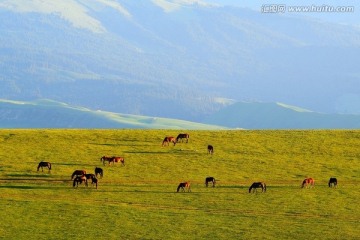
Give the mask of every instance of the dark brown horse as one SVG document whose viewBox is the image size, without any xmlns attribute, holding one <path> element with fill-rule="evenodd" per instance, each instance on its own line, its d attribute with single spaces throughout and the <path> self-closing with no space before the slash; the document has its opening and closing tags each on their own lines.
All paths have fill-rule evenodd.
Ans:
<svg viewBox="0 0 360 240">
<path fill-rule="evenodd" d="M 85 176 L 87 180 L 91 180 L 91 183 L 92 185 L 95 184 L 97 190 L 98 183 L 98 179 L 97 179 L 95 174 L 85 174 Z"/>
<path fill-rule="evenodd" d="M 79 176 L 83 176 L 87 173 L 86 172 L 85 170 L 75 170 L 72 175 L 71 178 L 72 179 L 75 177 Z"/>
<path fill-rule="evenodd" d="M 42 171 L 43 173 L 43 167 L 47 167 L 50 172 L 51 168 L 51 163 L 49 162 L 45 162 L 43 161 L 39 163 L 37 169 L 38 172 L 41 166 Z"/>
<path fill-rule="evenodd" d="M 73 181 L 73 187 L 78 187 L 78 185 L 83 183 L 84 181 L 84 185 L 87 187 L 88 186 L 87 179 L 85 176 L 86 175 L 81 175 L 83 176 L 76 176 Z"/>
<path fill-rule="evenodd" d="M 180 139 L 182 143 L 184 138 L 185 140 L 186 138 L 186 143 L 188 143 L 189 135 L 190 134 L 185 133 L 182 133 L 178 134 L 178 135 L 176 139 L 176 142 L 179 142 Z"/>
<path fill-rule="evenodd" d="M 162 143 L 162 146 L 165 146 L 167 144 L 168 147 L 170 142 L 171 142 L 175 145 L 174 146 L 176 145 L 176 141 L 175 137 L 170 136 L 166 136 L 168 137 L 165 137 Z"/>
<path fill-rule="evenodd" d="M 104 177 L 103 176 L 103 169 L 101 168 L 96 167 L 95 170 L 95 174 L 96 178 L 99 174 L 100 178 Z"/>
<path fill-rule="evenodd" d="M 188 190 L 186 191 L 191 192 L 190 185 L 190 183 L 188 182 L 183 182 L 179 184 L 177 188 L 177 191 L 178 193 L 181 188 L 182 192 L 185 192 L 186 187 L 187 189 Z"/>
<path fill-rule="evenodd" d="M 302 186 L 302 188 L 306 187 L 307 188 L 312 186 L 313 187 L 314 187 L 315 181 L 313 178 L 307 178 L 303 180 L 301 188 Z"/>
<path fill-rule="evenodd" d="M 328 186 L 331 187 L 337 187 L 337 178 L 332 177 L 332 178 L 329 179 Z"/>
<path fill-rule="evenodd" d="M 212 182 L 212 186 L 215 187 L 216 181 L 214 177 L 207 177 L 205 180 L 205 184 L 207 188 L 208 186 L 209 181 L 211 184 Z"/>
<path fill-rule="evenodd" d="M 100 160 L 103 164 L 104 166 L 105 164 L 105 163 L 107 160 L 110 165 L 110 162 L 113 162 L 113 157 L 103 156 L 100 158 Z"/>
<path fill-rule="evenodd" d="M 266 184 L 263 182 L 255 182 L 250 186 L 249 191 L 250 194 L 253 189 L 253 192 L 257 192 L 257 188 L 261 188 L 262 190 L 262 192 L 266 192 Z"/>
<path fill-rule="evenodd" d="M 207 150 L 208 150 L 208 154 L 212 154 L 211 155 L 214 153 L 214 149 L 212 145 L 208 145 Z"/>
</svg>

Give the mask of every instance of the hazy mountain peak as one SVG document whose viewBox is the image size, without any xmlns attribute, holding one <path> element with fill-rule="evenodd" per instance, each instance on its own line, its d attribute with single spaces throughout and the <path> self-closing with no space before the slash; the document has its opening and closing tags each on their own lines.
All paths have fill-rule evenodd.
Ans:
<svg viewBox="0 0 360 240">
<path fill-rule="evenodd" d="M 106 30 L 99 20 L 96 19 L 88 14 L 90 9 L 99 4 L 105 6 L 110 7 L 114 9 L 119 12 L 126 17 L 131 17 L 131 14 L 122 6 L 118 2 L 111 0 L 100 0 L 88 1 L 78 0 L 56 1 L 28 0 L 30 1 L 12 0 L 5 0 L 0 3 L 0 8 L 4 8 L 15 12 L 26 13 L 34 12 L 44 14 L 55 14 L 69 22 L 75 27 L 79 28 L 83 28 L 91 31 L 97 33 L 101 33 L 106 31 Z"/>
<path fill-rule="evenodd" d="M 152 0 L 152 2 L 156 5 L 160 7 L 166 12 L 170 12 L 175 11 L 179 9 L 183 6 L 197 5 L 204 6 L 211 6 L 211 4 L 205 2 L 200 0 Z"/>
</svg>

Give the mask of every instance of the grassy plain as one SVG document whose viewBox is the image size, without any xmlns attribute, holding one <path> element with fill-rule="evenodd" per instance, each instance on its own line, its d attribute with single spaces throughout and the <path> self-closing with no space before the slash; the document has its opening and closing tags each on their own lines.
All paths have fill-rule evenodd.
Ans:
<svg viewBox="0 0 360 240">
<path fill-rule="evenodd" d="M 187 131 L 190 135 L 189 143 L 180 143 L 175 146 L 160 146 L 165 135 L 177 135 L 179 130 L 0 130 L 0 219 L 0 239 L 66 239 L 77 238 L 100 239 L 360 239 L 359 221 L 360 217 L 359 201 L 360 193 L 360 131 L 242 131 Z M 81 186 L 75 190 L 69 178 L 75 169 L 84 169 L 93 173 L 96 166 L 101 167 L 100 158 L 104 155 L 117 155 L 126 157 L 126 165 L 104 166 L 104 178 L 99 180 L 99 189 Z M 248 188 L 253 181 L 265 181 L 269 187 L 266 193 L 248 194 Z M 191 181 L 192 193 L 175 193 L 178 182 Z M 314 177 L 317 185 L 311 189 L 301 189 L 300 184 L 305 177 Z M 211 175 L 220 180 L 215 188 L 204 188 L 204 178 Z M 52 171 L 36 172 L 37 165 L 42 160 L 52 162 Z M 340 183 L 337 189 L 327 188 L 327 180 L 334 175 Z M 214 155 L 207 155 L 207 144 L 214 145 Z"/>
</svg>

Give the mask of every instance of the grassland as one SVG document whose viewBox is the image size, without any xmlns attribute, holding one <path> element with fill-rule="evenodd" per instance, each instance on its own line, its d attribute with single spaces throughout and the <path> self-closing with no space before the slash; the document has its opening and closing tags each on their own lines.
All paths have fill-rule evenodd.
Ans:
<svg viewBox="0 0 360 240">
<path fill-rule="evenodd" d="M 161 141 L 165 135 L 177 135 L 178 130 L 0 130 L 0 204 L 1 210 L 0 239 L 66 239 L 77 238 L 100 239 L 359 239 L 360 233 L 358 222 L 360 218 L 359 200 L 360 194 L 359 182 L 360 170 L 360 131 L 224 131 L 187 131 L 190 135 L 189 143 L 180 143 L 175 146 L 161 147 Z M 99 188 L 81 186 L 74 190 L 70 177 L 74 169 L 85 169 L 93 173 L 95 166 L 101 167 L 100 158 L 104 155 L 117 155 L 126 157 L 126 165 L 103 166 L 104 178 L 99 180 Z M 248 188 L 253 181 L 265 181 L 269 187 L 266 193 L 248 194 Z M 178 182 L 191 181 L 192 193 L 175 193 Z M 300 189 L 300 183 L 306 177 L 314 177 L 317 185 L 311 189 Z M 42 160 L 52 162 L 52 171 L 36 172 L 37 165 Z M 211 175 L 220 180 L 215 188 L 204 187 L 204 178 Z M 327 188 L 327 180 L 333 176 L 338 178 L 339 186 L 335 189 Z M 208 155 L 206 149 L 207 144 L 214 145 L 214 155 Z"/>
</svg>

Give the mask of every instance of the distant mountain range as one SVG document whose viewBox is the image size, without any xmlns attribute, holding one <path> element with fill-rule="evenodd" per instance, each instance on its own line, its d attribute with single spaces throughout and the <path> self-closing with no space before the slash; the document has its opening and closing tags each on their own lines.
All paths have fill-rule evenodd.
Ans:
<svg viewBox="0 0 360 240">
<path fill-rule="evenodd" d="M 200 121 L 235 101 L 283 102 L 323 112 L 334 113 L 360 113 L 360 70 L 358 66 L 360 59 L 360 28 L 351 25 L 331 23 L 295 16 L 276 14 L 265 14 L 248 9 L 210 4 L 204 0 L 91 0 L 46 1 L 30 0 L 1 0 L 0 8 L 0 98 L 24 101 L 31 101 L 41 98 L 51 99 L 72 105 L 112 112 Z"/>
<path fill-rule="evenodd" d="M 360 129 L 360 115 L 330 114 L 323 114 L 280 103 L 235 103 L 215 113 L 200 123 L 174 119 L 134 115 L 92 110 L 85 108 L 45 99 L 31 102 L 0 100 L 0 128 L 89 128 L 112 129 L 123 128 L 146 129 L 194 129 L 205 130 L 228 129 L 340 129 Z"/>
</svg>

